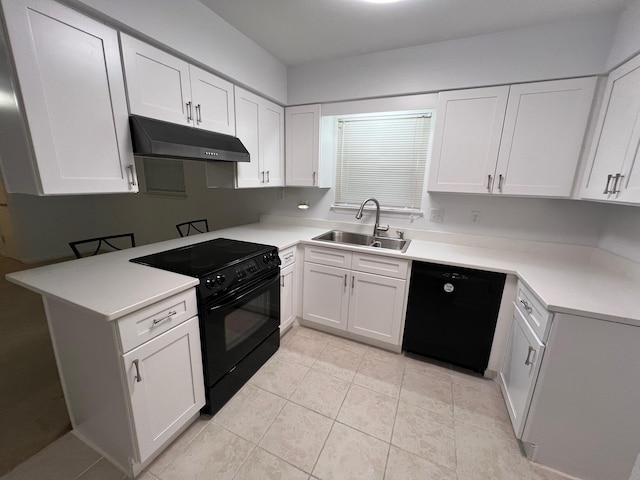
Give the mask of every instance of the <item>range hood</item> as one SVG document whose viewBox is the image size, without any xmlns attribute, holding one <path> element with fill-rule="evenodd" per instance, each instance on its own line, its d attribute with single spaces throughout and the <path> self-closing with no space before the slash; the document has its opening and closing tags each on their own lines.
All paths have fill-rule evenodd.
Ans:
<svg viewBox="0 0 640 480">
<path fill-rule="evenodd" d="M 145 117 L 130 115 L 130 124 L 134 155 L 148 157 L 155 157 L 188 160 L 211 161 L 250 162 L 249 152 L 237 137 L 186 126 L 174 124 Z"/>
</svg>

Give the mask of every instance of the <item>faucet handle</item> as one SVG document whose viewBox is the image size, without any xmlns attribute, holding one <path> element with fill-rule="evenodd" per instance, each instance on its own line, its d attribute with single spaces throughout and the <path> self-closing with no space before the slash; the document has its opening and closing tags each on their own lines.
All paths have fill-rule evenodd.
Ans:
<svg viewBox="0 0 640 480">
<path fill-rule="evenodd" d="M 385 231 L 385 232 L 389 230 L 389 225 L 388 225 L 384 227 L 380 226 L 378 226 L 377 229 L 379 231 Z"/>
<path fill-rule="evenodd" d="M 398 236 L 399 239 L 404 239 L 404 237 L 405 231 L 397 230 L 396 231 L 396 232 Z"/>
</svg>

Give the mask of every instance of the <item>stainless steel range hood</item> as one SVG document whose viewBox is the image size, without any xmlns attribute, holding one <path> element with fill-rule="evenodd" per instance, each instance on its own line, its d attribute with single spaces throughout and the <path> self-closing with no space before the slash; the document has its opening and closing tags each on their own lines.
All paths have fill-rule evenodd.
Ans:
<svg viewBox="0 0 640 480">
<path fill-rule="evenodd" d="M 130 115 L 130 124 L 134 155 L 148 157 L 155 157 L 188 160 L 211 161 L 250 162 L 250 154 L 237 137 L 208 131 L 192 127 L 174 124 L 145 117 Z"/>
</svg>

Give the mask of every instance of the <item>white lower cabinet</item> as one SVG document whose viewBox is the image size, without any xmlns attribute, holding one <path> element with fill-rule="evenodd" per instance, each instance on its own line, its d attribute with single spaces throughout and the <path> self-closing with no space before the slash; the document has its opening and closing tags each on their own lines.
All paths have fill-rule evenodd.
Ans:
<svg viewBox="0 0 640 480">
<path fill-rule="evenodd" d="M 190 289 L 112 321 L 54 299 L 45 297 L 44 301 L 59 372 L 74 434 L 130 477 L 136 476 L 197 417 L 205 403 L 203 371 L 195 291 Z"/>
<path fill-rule="evenodd" d="M 295 319 L 295 294 L 296 278 L 295 265 L 291 265 L 281 270 L 281 312 L 280 329 L 281 333 L 285 332 L 293 323 Z"/>
<path fill-rule="evenodd" d="M 401 344 L 400 331 L 405 311 L 406 287 L 409 261 L 390 257 L 357 253 L 318 247 L 307 247 L 305 253 L 302 318 L 310 322 L 364 337 L 386 344 L 397 346 Z M 336 267 L 336 263 L 350 266 L 350 268 Z M 385 272 L 384 275 L 369 272 Z"/>
<path fill-rule="evenodd" d="M 194 370 L 201 363 L 198 318 L 194 317 L 186 322 L 172 329 L 122 356 L 123 366 L 126 376 L 137 440 L 140 462 L 147 460 L 190 418 L 199 412 L 204 403 L 204 384 L 200 375 L 193 375 Z"/>
</svg>

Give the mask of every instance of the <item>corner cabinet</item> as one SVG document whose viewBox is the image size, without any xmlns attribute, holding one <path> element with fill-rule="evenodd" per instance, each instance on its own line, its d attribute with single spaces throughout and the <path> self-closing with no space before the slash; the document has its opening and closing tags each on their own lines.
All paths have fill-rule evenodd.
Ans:
<svg viewBox="0 0 640 480">
<path fill-rule="evenodd" d="M 13 73 L 6 57 L 0 61 L 0 74 L 4 88 L 15 88 L 22 105 L 15 103 L 12 94 L 0 121 L 0 126 L 5 133 L 0 150 L 3 175 L 8 192 L 44 195 L 137 192 L 137 185 L 129 130 L 127 106 L 116 31 L 71 9 L 49 0 L 1 0 L 14 68 Z M 0 45 L 5 54 L 9 51 L 2 38 Z"/>
<path fill-rule="evenodd" d="M 284 108 L 278 105 L 241 88 L 235 86 L 236 130 L 236 134 L 250 153 L 250 162 L 239 162 L 237 166 L 236 187 L 241 188 L 270 187 L 284 186 Z"/>
<path fill-rule="evenodd" d="M 235 115 L 233 95 L 233 84 L 150 45 L 124 34 L 120 34 L 130 113 L 138 115 L 235 136 Z"/>
<path fill-rule="evenodd" d="M 586 171 L 581 194 L 581 198 L 626 203 L 640 203 L 640 57 L 639 55 L 610 73 L 605 90 L 603 101 L 590 154 L 591 164 Z"/>
<path fill-rule="evenodd" d="M 55 354 L 67 406 L 75 435 L 104 456 L 130 477 L 137 475 L 197 417 L 205 403 L 203 372 L 195 292 L 192 288 L 111 322 L 57 300 L 45 297 L 44 301 Z"/>
<path fill-rule="evenodd" d="M 372 255 L 320 247 L 306 246 L 305 251 L 302 318 L 309 322 L 354 334 L 364 338 L 374 340 L 378 344 L 399 347 L 401 343 L 401 328 L 405 314 L 407 277 L 409 270 L 409 261 L 386 256 Z"/>
<path fill-rule="evenodd" d="M 557 197 L 567 197 L 571 195 L 576 170 L 580 157 L 597 79 L 590 77 L 439 93 L 432 159 L 427 189 L 432 192 L 452 192 Z"/>
</svg>

